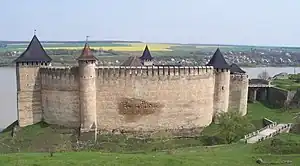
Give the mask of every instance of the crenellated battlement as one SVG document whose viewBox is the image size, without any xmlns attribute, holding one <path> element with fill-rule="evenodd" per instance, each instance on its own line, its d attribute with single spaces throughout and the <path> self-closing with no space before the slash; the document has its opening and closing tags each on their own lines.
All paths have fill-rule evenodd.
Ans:
<svg viewBox="0 0 300 166">
<path fill-rule="evenodd" d="M 40 74 L 45 76 L 52 77 L 54 79 L 59 79 L 67 77 L 76 77 L 78 72 L 78 68 L 77 66 L 69 67 L 58 67 L 48 66 L 46 67 L 41 67 L 40 70 Z"/>
<path fill-rule="evenodd" d="M 186 67 L 178 66 L 142 66 L 138 67 L 128 66 L 98 66 L 100 67 L 96 67 L 96 77 L 100 78 L 103 77 L 125 77 L 130 76 L 128 77 L 135 76 L 147 77 L 150 76 L 179 76 L 198 75 L 209 75 L 213 74 L 213 67 L 211 66 L 184 66 Z"/>
<path fill-rule="evenodd" d="M 77 66 L 69 67 L 53 67 L 47 66 L 49 67 L 41 67 L 40 70 L 41 80 L 43 89 L 48 90 L 58 89 L 59 90 L 73 90 L 78 87 L 78 68 Z"/>
<path fill-rule="evenodd" d="M 230 80 L 237 81 L 248 80 L 248 75 L 246 74 L 230 74 Z"/>
</svg>

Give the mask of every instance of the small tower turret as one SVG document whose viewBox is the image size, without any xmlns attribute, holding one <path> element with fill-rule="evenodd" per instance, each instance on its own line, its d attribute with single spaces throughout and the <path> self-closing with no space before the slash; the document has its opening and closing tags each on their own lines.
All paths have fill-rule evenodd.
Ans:
<svg viewBox="0 0 300 166">
<path fill-rule="evenodd" d="M 96 110 L 96 89 L 95 76 L 96 78 L 95 69 L 95 65 L 97 61 L 97 58 L 93 55 L 88 43 L 89 42 L 86 42 L 81 54 L 77 59 L 79 66 L 79 87 L 80 95 L 79 93 L 80 99 L 80 111 L 81 131 L 84 132 L 92 131 L 97 129 Z"/>
<path fill-rule="evenodd" d="M 42 112 L 41 90 L 41 86 L 40 84 L 41 80 L 39 70 L 41 66 L 49 66 L 52 60 L 45 51 L 35 33 L 28 46 L 24 52 L 14 61 L 16 63 L 17 95 L 17 107 L 19 126 L 23 127 L 37 123 L 41 121 L 43 116 Z"/>
<path fill-rule="evenodd" d="M 213 66 L 215 70 L 215 80 L 214 99 L 214 114 L 216 115 L 219 113 L 228 111 L 229 100 L 229 96 L 230 76 L 230 68 L 219 48 L 218 48 L 208 63 L 207 66 Z"/>
<path fill-rule="evenodd" d="M 146 46 L 141 57 L 140 58 L 141 61 L 144 66 L 152 66 L 153 64 L 153 57 L 152 57 L 148 47 L 146 44 Z"/>
</svg>

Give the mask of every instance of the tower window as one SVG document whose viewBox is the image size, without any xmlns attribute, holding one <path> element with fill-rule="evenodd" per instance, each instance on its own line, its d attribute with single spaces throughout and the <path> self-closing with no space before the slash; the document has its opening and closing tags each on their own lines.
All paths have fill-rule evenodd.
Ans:
<svg viewBox="0 0 300 166">
<path fill-rule="evenodd" d="M 222 90 L 224 90 L 224 86 L 222 86 Z"/>
</svg>

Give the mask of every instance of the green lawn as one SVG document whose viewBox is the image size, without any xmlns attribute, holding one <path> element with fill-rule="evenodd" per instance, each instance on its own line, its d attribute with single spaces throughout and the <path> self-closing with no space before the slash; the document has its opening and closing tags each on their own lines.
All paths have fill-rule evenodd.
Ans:
<svg viewBox="0 0 300 166">
<path fill-rule="evenodd" d="M 300 109 L 295 109 L 284 111 L 281 109 L 272 109 L 265 106 L 261 103 L 250 103 L 249 105 L 248 103 L 248 108 L 247 117 L 252 121 L 260 121 L 264 118 L 267 118 L 273 121 L 280 123 L 292 123 L 296 121 L 295 117 L 300 111 Z"/>
</svg>

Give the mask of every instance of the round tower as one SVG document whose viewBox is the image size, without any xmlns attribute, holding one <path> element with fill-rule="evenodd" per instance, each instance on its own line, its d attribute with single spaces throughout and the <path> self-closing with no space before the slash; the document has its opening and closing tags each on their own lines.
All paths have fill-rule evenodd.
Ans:
<svg viewBox="0 0 300 166">
<path fill-rule="evenodd" d="M 92 52 L 89 47 L 88 43 L 86 43 L 81 54 L 79 58 L 77 58 L 79 66 L 79 87 L 80 95 L 79 93 L 80 103 L 80 112 L 81 130 L 82 132 L 86 132 L 97 129 L 96 105 L 96 87 L 95 78 L 96 76 L 95 71 L 95 67 L 97 60 L 97 58 L 93 56 Z"/>
<path fill-rule="evenodd" d="M 214 107 L 213 105 L 214 111 L 214 117 L 220 113 L 229 111 L 228 110 L 229 102 L 229 98 L 230 78 L 230 68 L 219 48 L 218 48 L 211 59 L 207 65 L 208 66 L 213 66 L 215 70 L 215 78 L 214 97 Z"/>
</svg>

